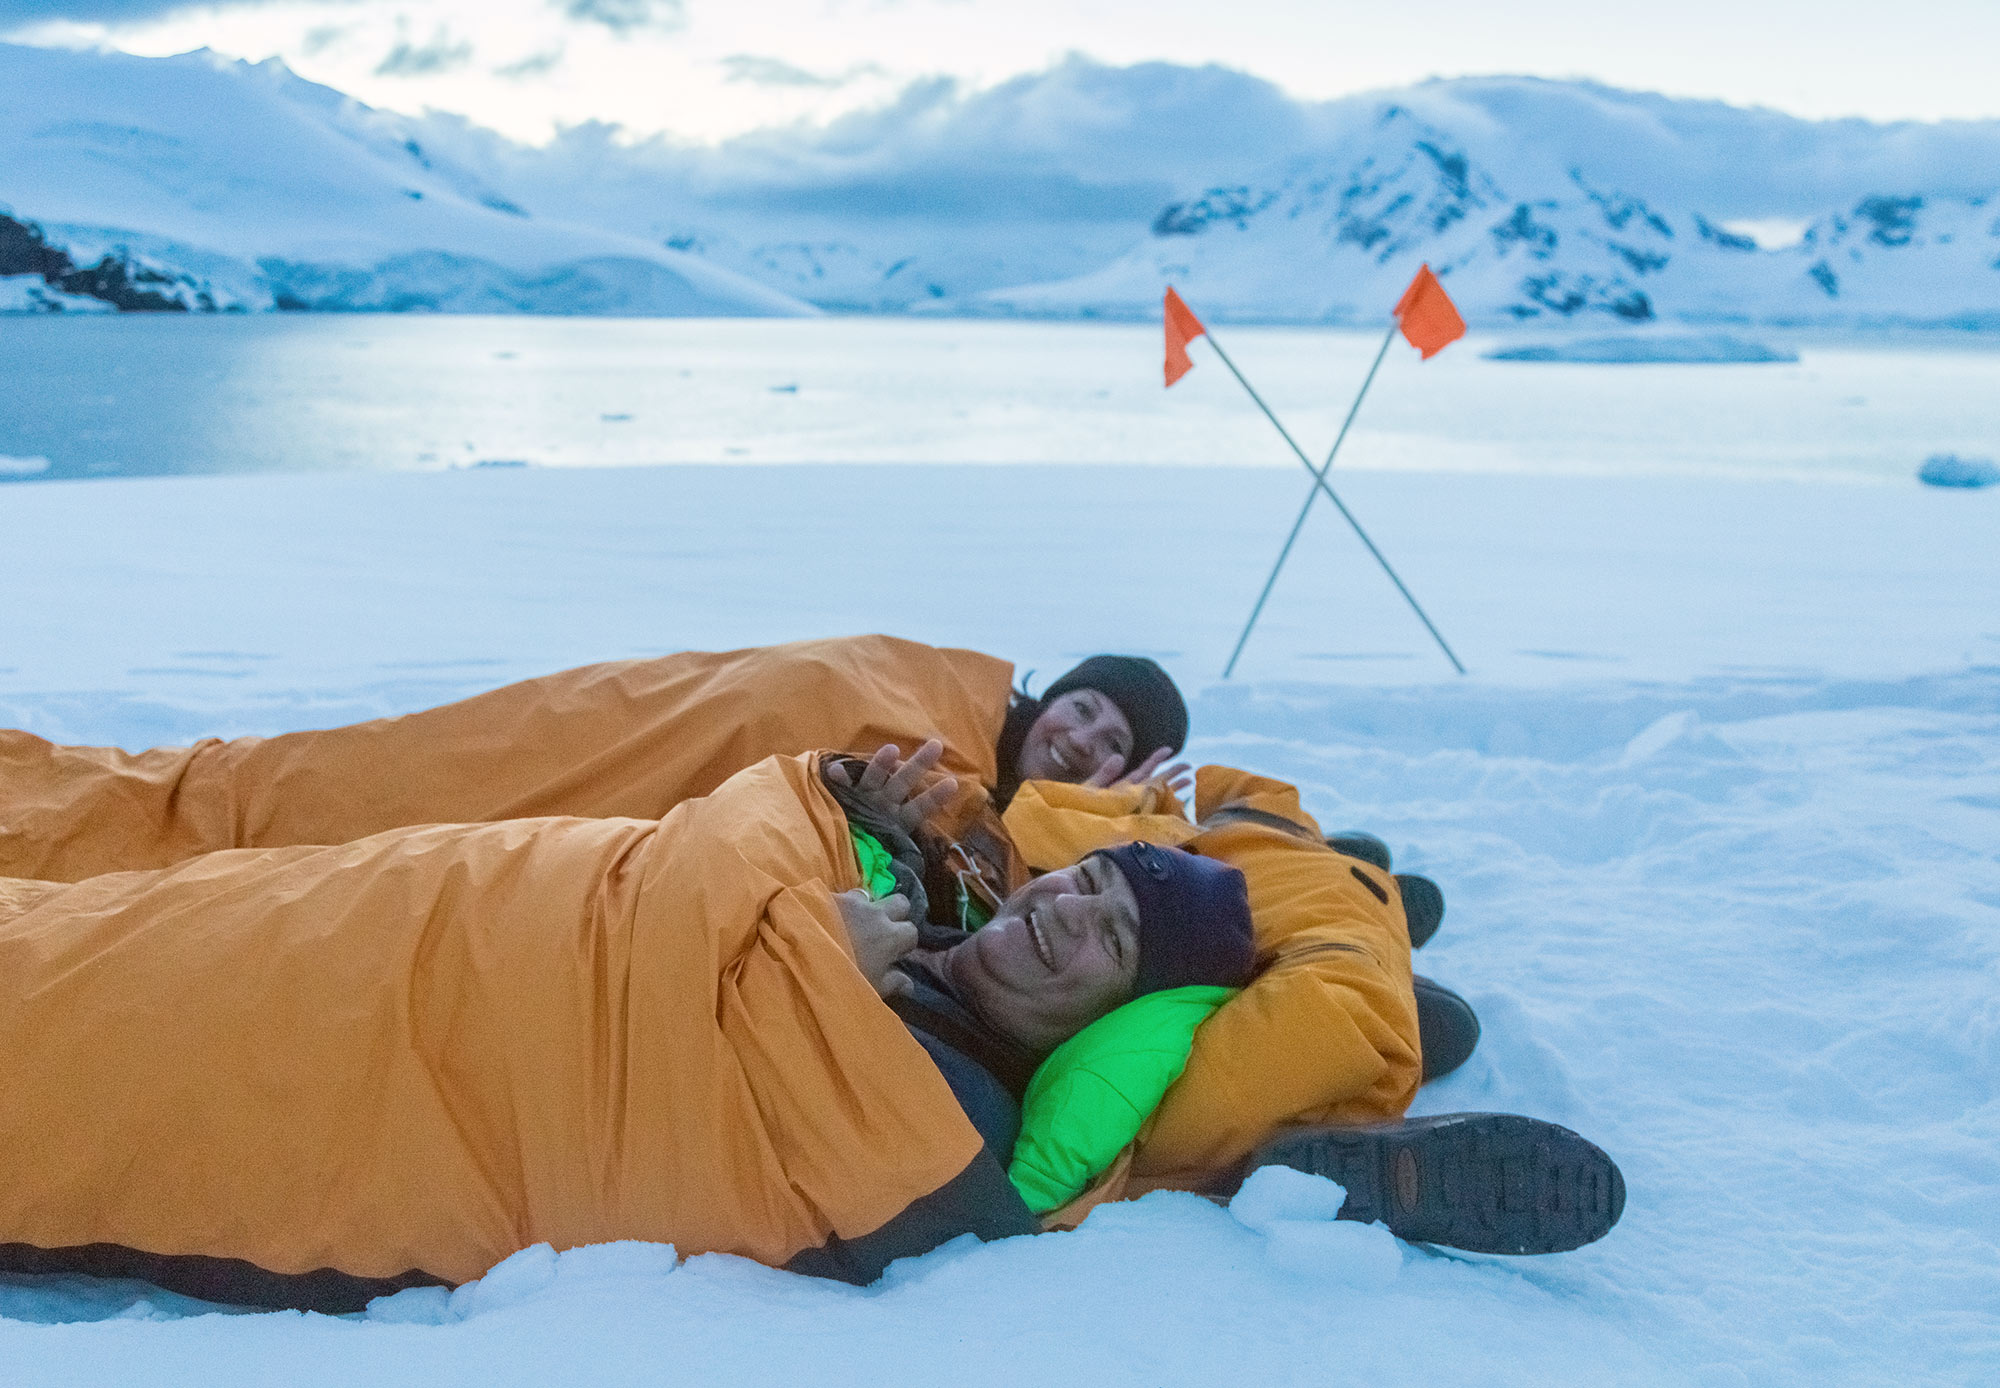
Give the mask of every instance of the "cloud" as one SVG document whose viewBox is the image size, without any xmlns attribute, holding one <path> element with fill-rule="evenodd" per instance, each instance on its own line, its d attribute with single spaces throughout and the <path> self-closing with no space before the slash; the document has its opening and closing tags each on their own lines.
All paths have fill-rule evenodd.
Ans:
<svg viewBox="0 0 2000 1388">
<path fill-rule="evenodd" d="M 561 64 L 565 56 L 565 51 L 561 46 L 553 49 L 532 53 L 516 61 L 494 68 L 493 75 L 510 80 L 525 80 L 545 75 Z"/>
<path fill-rule="evenodd" d="M 1264 166 L 1308 151 L 1325 134 L 1315 106 L 1296 101 L 1262 79 L 1216 66 L 1189 68 L 1157 62 L 1118 68 L 1073 56 L 1041 72 L 971 93 L 949 77 L 914 82 L 886 105 L 846 115 L 820 127 L 782 127 L 728 141 L 706 161 L 722 196 L 739 204 L 772 211 L 836 210 L 845 215 L 901 217 L 920 206 L 931 216 L 973 222 L 995 218 L 1090 222 L 1148 218 L 1185 187 Z"/>
<path fill-rule="evenodd" d="M 927 78 L 904 88 L 890 101 L 824 124 L 792 123 L 707 146 L 664 135 L 644 138 L 600 121 L 565 127 L 547 147 L 516 147 L 459 119 L 430 118 L 436 142 L 532 206 L 604 205 L 704 207 L 726 217 L 788 217 L 801 227 L 923 221 L 969 233 L 1030 222 L 1078 236 L 1137 237 L 1165 204 L 1218 180 L 1238 181 L 1280 160 L 1307 153 L 1326 139 L 1327 123 L 1316 106 L 1294 100 L 1261 79 L 1218 67 L 1186 68 L 1162 64 L 1115 68 L 1073 57 L 1047 70 L 988 89 L 970 90 L 949 78 Z"/>
<path fill-rule="evenodd" d="M 621 36 L 640 28 L 675 29 L 685 24 L 685 0 L 550 0 L 572 20 L 599 24 Z"/>
<path fill-rule="evenodd" d="M 306 33 L 301 42 L 301 50 L 306 57 L 316 56 L 330 49 L 341 45 L 352 31 L 350 26 L 334 25 L 325 25 L 313 28 Z"/>
<path fill-rule="evenodd" d="M 726 82 L 782 87 L 832 89 L 843 87 L 861 78 L 882 75 L 885 70 L 875 63 L 856 64 L 837 74 L 817 73 L 768 56 L 737 54 L 722 58 Z"/>
<path fill-rule="evenodd" d="M 377 76 L 414 77 L 434 75 L 462 68 L 472 60 L 473 48 L 469 41 L 453 40 L 446 29 L 438 28 L 427 43 L 413 44 L 407 39 L 400 41 L 374 70 Z"/>
<path fill-rule="evenodd" d="M 771 57 L 737 53 L 722 59 L 727 81 L 733 83 L 742 82 L 760 85 L 808 88 L 834 88 L 843 85 L 844 78 L 815 73 Z"/>
</svg>

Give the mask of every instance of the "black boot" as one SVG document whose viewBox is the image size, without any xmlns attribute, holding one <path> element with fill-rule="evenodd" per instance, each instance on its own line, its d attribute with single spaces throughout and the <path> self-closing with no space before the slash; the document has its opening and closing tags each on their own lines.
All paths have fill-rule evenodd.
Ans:
<svg viewBox="0 0 2000 1388">
<path fill-rule="evenodd" d="M 1517 1115 L 1468 1113 L 1411 1119 L 1397 1124 L 1350 1128 L 1302 1128 L 1282 1134 L 1254 1153 L 1248 1166 L 1282 1165 L 1335 1180 L 1348 1191 L 1339 1218 L 1382 1222 L 1400 1238 L 1485 1253 L 1526 1254 L 1570 1251 L 1603 1237 L 1620 1219 L 1626 1198 L 1622 1174 L 1606 1153 L 1574 1132 L 1554 1124 Z"/>
<path fill-rule="evenodd" d="M 1443 918 L 1445 906 L 1442 890 L 1431 879 L 1413 874 L 1395 874 L 1395 880 L 1401 890 L 1412 948 L 1421 948 L 1435 933 Z M 1325 836 L 1324 841 L 1328 847 L 1341 854 L 1369 863 L 1385 873 L 1392 869 L 1391 851 L 1385 841 L 1368 831 L 1349 829 Z"/>
<path fill-rule="evenodd" d="M 1390 872 L 1392 868 L 1391 850 L 1384 840 L 1369 832 L 1356 829 L 1350 829 L 1326 835 L 1324 840 L 1327 846 L 1335 851 L 1371 864 L 1384 872 Z"/>
<path fill-rule="evenodd" d="M 1434 935 L 1441 924 L 1445 911 L 1444 895 L 1438 885 L 1429 878 L 1413 874 L 1395 874 L 1395 880 L 1400 890 L 1412 949 L 1421 948 Z"/>
<path fill-rule="evenodd" d="M 1454 991 L 1426 977 L 1414 975 L 1413 983 L 1422 1055 L 1423 1082 L 1427 1083 L 1455 1071 L 1473 1054 L 1481 1033 L 1480 1023 L 1470 1004 Z"/>
</svg>

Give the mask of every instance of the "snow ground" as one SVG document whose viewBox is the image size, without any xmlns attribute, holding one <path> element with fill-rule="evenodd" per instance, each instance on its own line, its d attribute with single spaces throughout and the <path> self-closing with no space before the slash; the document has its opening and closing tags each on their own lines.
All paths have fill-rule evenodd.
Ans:
<svg viewBox="0 0 2000 1388">
<path fill-rule="evenodd" d="M 1632 1192 L 1623 1224 L 1591 1249 L 1533 1261 L 1435 1255 L 1313 1218 L 1315 1191 L 1277 1188 L 1233 1214 L 1183 1196 L 1109 1208 L 1075 1234 L 940 1251 L 859 1292 L 708 1257 L 674 1268 L 658 1248 L 523 1254 L 457 1298 L 406 1294 L 360 1322 L 288 1315 L 217 1316 L 140 1286 L 18 1279 L 0 1285 L 0 1360 L 18 1383 L 870 1383 L 1078 1383 L 1983 1383 L 2000 1367 L 2000 551 L 2000 494 L 1890 483 L 1357 472 L 1340 485 L 1473 672 L 1459 680 L 1328 514 L 1314 519 L 1234 682 L 1215 680 L 1303 486 L 1277 469 L 822 467 L 525 469 L 48 483 L 0 491 L 11 540 L 0 552 L 0 721 L 59 738 L 129 744 L 322 724 L 412 707 L 580 661 L 873 628 L 998 651 L 1048 676 L 1096 648 L 1156 653 L 1194 694 L 1195 754 L 1295 779 L 1325 823 L 1371 827 L 1447 889 L 1451 913 L 1418 967 L 1467 993 L 1486 1022 L 1480 1053 L 1419 1107 L 1516 1109 L 1571 1124 L 1619 1158 Z"/>
</svg>

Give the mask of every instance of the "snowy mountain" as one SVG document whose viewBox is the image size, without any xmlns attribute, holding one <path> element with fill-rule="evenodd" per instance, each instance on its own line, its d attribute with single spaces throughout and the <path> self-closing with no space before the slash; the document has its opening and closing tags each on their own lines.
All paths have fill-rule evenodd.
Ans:
<svg viewBox="0 0 2000 1388">
<path fill-rule="evenodd" d="M 1265 181 L 1211 189 L 1161 210 L 1144 241 L 1109 265 L 1069 280 L 984 292 L 967 305 L 978 312 L 1135 317 L 1153 313 L 1167 282 L 1220 317 L 1283 321 L 1380 321 L 1421 262 L 1437 269 L 1468 318 L 1487 321 L 1611 319 L 1637 323 L 1661 318 L 1843 324 L 1902 322 L 2000 325 L 2000 199 L 1875 196 L 1815 223 L 1796 247 L 1764 252 L 1753 239 L 1724 229 L 1714 212 L 1634 188 L 1649 172 L 1639 167 L 1549 169 L 1536 151 L 1484 150 L 1389 103 L 1365 138 L 1334 156 L 1299 161 Z"/>
<path fill-rule="evenodd" d="M 1149 64 L 1115 69 L 1073 57 L 1043 72 L 976 93 L 935 86 L 822 128 L 773 130 L 704 151 L 663 140 L 619 143 L 597 128 L 567 132 L 546 149 L 523 149 L 455 122 L 430 119 L 424 137 L 520 200 L 677 245 L 825 307 L 843 310 L 1151 316 L 1171 276 L 1219 317 L 1377 321 L 1421 259 L 1450 269 L 1475 316 L 1505 322 L 1689 318 L 1733 321 L 1978 323 L 1995 321 L 1990 224 L 1976 218 L 2000 185 L 2000 122 L 1809 121 L 1772 111 L 1538 79 L 1470 77 L 1326 103 L 1299 103 L 1247 74 Z M 1825 294 L 1806 246 L 1765 252 L 1742 230 L 1868 220 L 1867 209 L 1917 200 L 1926 219 L 1959 219 L 1949 256 L 1921 236 L 1878 257 L 1835 297 Z"/>
<path fill-rule="evenodd" d="M 586 125 L 532 148 L 443 113 L 412 117 L 374 110 L 268 62 L 251 66 L 200 53 L 165 59 L 0 47 L 0 310 L 91 306 L 672 314 L 891 312 L 1151 317 L 1168 281 L 1216 319 L 1378 323 L 1418 264 L 1429 261 L 1475 321 L 1639 323 L 1658 320 L 1811 324 L 2000 326 L 2000 123 L 1824 122 L 1582 84 L 1499 77 L 1430 82 L 1392 93 L 1305 104 L 1244 73 L 1152 63 L 1114 69 L 1077 58 L 981 92 L 922 82 L 882 109 L 701 147 Z M 1797 243 L 1765 250 L 1739 228 L 1778 221 L 1803 231 Z"/>
<path fill-rule="evenodd" d="M 21 298 L 29 275 L 59 293 L 103 298 L 77 270 L 88 266 L 117 293 L 136 283 L 166 303 L 185 308 L 399 309 L 657 314 L 789 314 L 813 311 L 794 298 L 657 243 L 528 213 L 466 172 L 430 156 L 397 119 L 302 80 L 276 62 L 248 66 L 203 52 L 165 59 L 0 46 L 0 262 L 0 287 Z"/>
</svg>

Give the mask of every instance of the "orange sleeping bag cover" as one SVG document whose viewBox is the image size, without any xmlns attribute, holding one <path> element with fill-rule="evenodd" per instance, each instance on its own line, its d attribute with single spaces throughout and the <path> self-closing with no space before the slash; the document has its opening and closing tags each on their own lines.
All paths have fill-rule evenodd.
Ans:
<svg viewBox="0 0 2000 1388">
<path fill-rule="evenodd" d="M 394 827 L 554 816 L 655 818 L 767 757 L 827 748 L 867 753 L 888 742 L 910 750 L 933 734 L 946 742 L 943 769 L 982 787 L 996 783 L 996 744 L 1008 705 L 1012 666 L 991 656 L 879 636 L 859 636 L 719 653 L 694 652 L 589 666 L 500 688 L 441 708 L 333 729 L 129 753 L 113 748 L 59 746 L 25 732 L 0 731 L 0 876 L 76 882 L 99 873 L 161 867 L 216 849 L 344 843 Z"/>
<path fill-rule="evenodd" d="M 339 847 L 225 851 L 168 869 L 108 875 L 79 884 L 0 882 L 0 1243 L 57 1249 L 109 1243 L 154 1254 L 239 1258 L 280 1274 L 328 1268 L 371 1279 L 416 1270 L 457 1283 L 529 1244 L 650 1239 L 782 1264 L 799 1250 L 870 1233 L 965 1169 L 983 1148 L 935 1065 L 854 966 L 832 894 L 858 884 L 846 822 L 805 758 L 770 759 L 658 821 L 557 819 L 396 830 Z"/>
<path fill-rule="evenodd" d="M 1209 765 L 1197 772 L 1196 824 L 1191 824 L 1153 787 L 1088 788 L 1031 781 L 1018 792 L 1004 819 L 1029 866 L 1039 871 L 1069 865 L 1093 850 L 1136 839 L 1180 847 L 1236 866 L 1247 878 L 1260 975 L 1198 1030 L 1186 1069 L 1117 1166 L 1070 1211 L 1058 1211 L 1052 1223 L 1071 1223 L 1089 1204 L 1159 1186 L 1199 1187 L 1288 1124 L 1389 1122 L 1403 1115 L 1422 1080 L 1407 928 L 1399 893 L 1390 875 L 1327 848 L 1292 786 L 1230 768 Z"/>
</svg>

